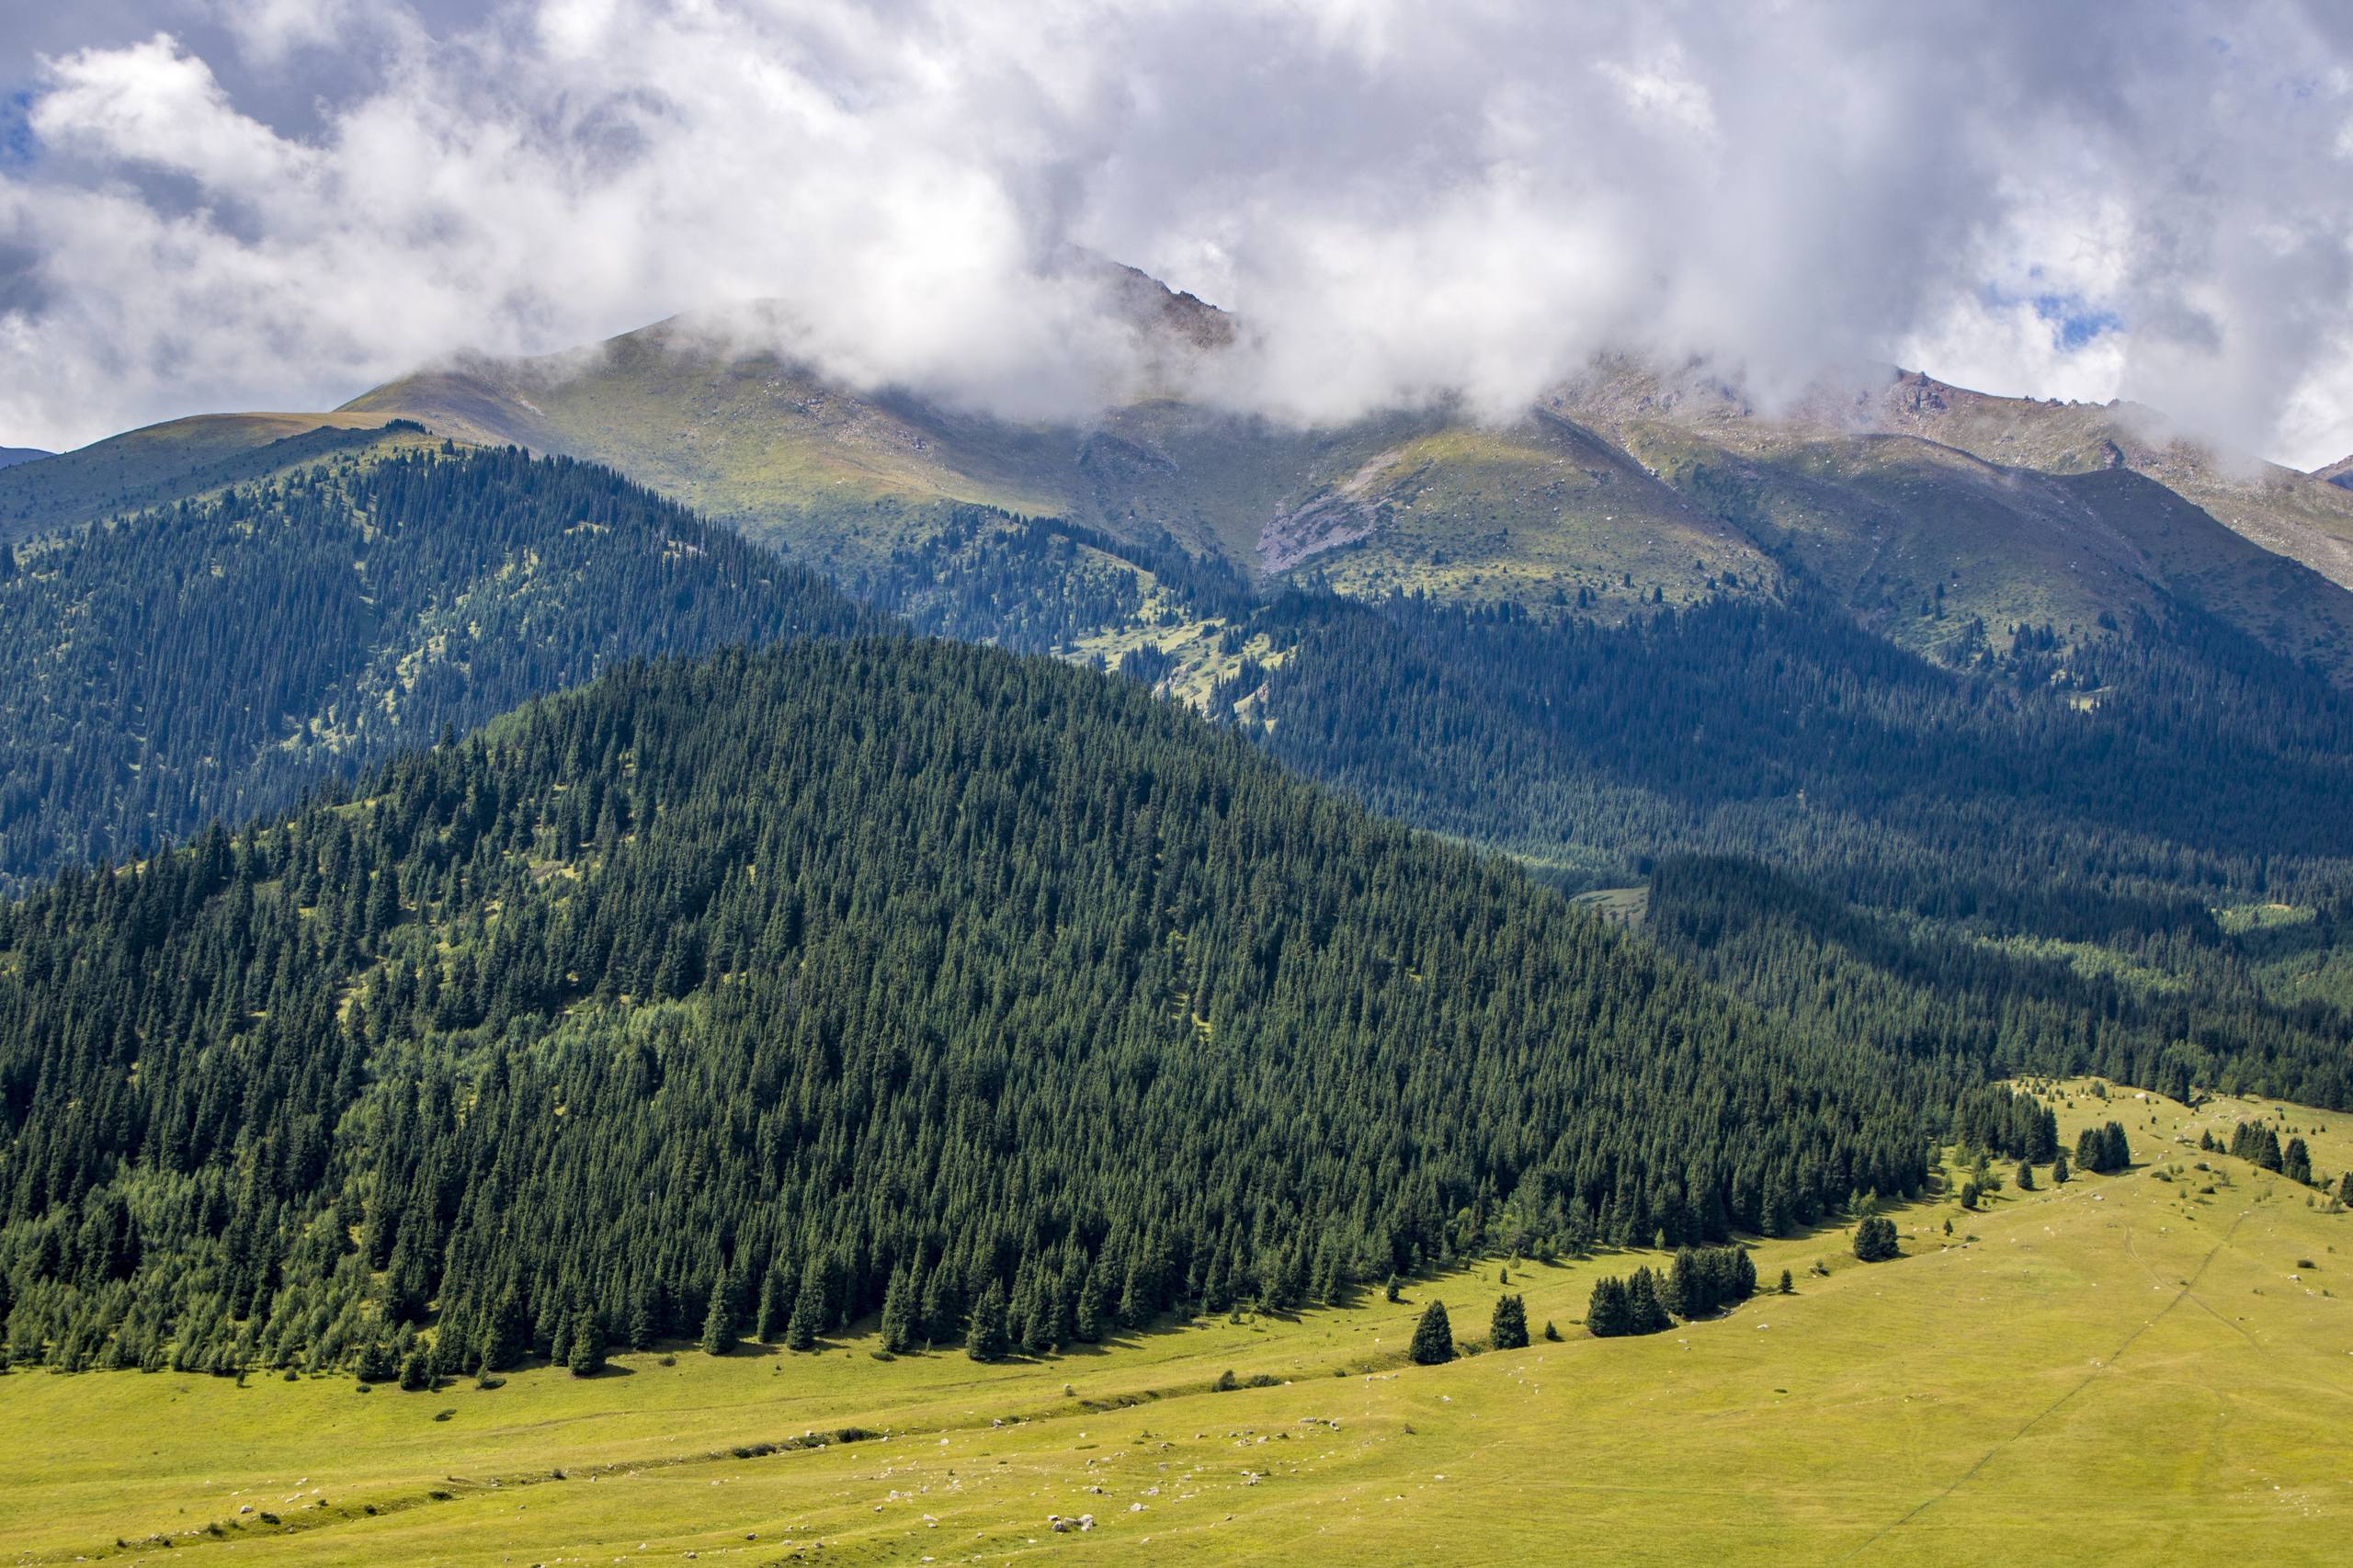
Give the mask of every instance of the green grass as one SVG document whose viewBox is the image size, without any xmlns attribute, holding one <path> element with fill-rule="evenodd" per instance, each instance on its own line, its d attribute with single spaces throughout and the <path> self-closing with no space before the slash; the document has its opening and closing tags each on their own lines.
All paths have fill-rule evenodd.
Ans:
<svg viewBox="0 0 2353 1568">
<path fill-rule="evenodd" d="M 2352 1118 L 2233 1101 L 2201 1110 L 2072 1086 L 2062 1124 L 2121 1118 L 2143 1163 L 2131 1174 L 1998 1194 L 1975 1214 L 1938 1199 L 1898 1212 L 1907 1256 L 1884 1266 L 1857 1264 L 1843 1228 L 1757 1245 L 1765 1281 L 1790 1267 L 1798 1290 L 1649 1340 L 1590 1341 L 1574 1325 L 1594 1276 L 1631 1266 L 1622 1255 L 1554 1267 L 1484 1262 L 1343 1310 L 1197 1323 L 1094 1352 L 984 1369 L 954 1353 L 877 1360 L 863 1338 L 809 1354 L 630 1356 L 598 1380 L 527 1370 L 496 1388 L 358 1393 L 348 1378 L 227 1380 L 129 1373 L 0 1378 L 0 1532 L 28 1562 L 181 1560 L 147 1539 L 166 1532 L 198 1562 L 482 1563 L 994 1562 L 1065 1552 L 1097 1562 L 2181 1562 L 2227 1553 L 2269 1562 L 2338 1562 L 2353 1527 L 2340 1436 L 2353 1410 L 2353 1319 L 2334 1274 L 2353 1267 L 2353 1223 L 2273 1176 L 2173 1142 L 2261 1112 L 2302 1130 L 2325 1171 L 2353 1164 Z M 1446 1299 L 1461 1334 L 1480 1334 L 1505 1266 L 1536 1327 L 1552 1319 L 1568 1338 L 1423 1369 L 1396 1363 L 1422 1302 Z M 739 1457 L 733 1452 L 855 1425 L 887 1437 Z M 1087 1514 L 1094 1530 L 1057 1536 L 1047 1517 Z M 1273 1386 L 1210 1392 L 1224 1369 Z"/>
</svg>

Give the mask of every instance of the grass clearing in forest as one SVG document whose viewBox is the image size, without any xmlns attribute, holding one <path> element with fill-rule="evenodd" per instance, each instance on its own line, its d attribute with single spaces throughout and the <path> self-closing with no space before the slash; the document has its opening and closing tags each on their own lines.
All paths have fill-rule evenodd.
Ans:
<svg viewBox="0 0 2353 1568">
<path fill-rule="evenodd" d="M 544 1369 L 414 1393 L 328 1378 L 17 1373 L 0 1380 L 0 1532 L 15 1560 L 288 1563 L 993 1562 L 1068 1552 L 1088 1562 L 2161 1562 L 2240 1554 L 2268 1563 L 2342 1562 L 2353 1545 L 2353 1482 L 2342 1449 L 2353 1391 L 2353 1220 L 2313 1192 L 2195 1144 L 2256 1115 L 2304 1137 L 2324 1176 L 2353 1167 L 2353 1117 L 2237 1099 L 2188 1107 L 2079 1082 L 2052 1088 L 2063 1138 L 2113 1117 L 2128 1129 L 2135 1168 L 2020 1192 L 2010 1176 L 1973 1212 L 1948 1195 L 1893 1211 L 1906 1256 L 1882 1266 L 1855 1260 L 1847 1226 L 1756 1244 L 1761 1294 L 1727 1315 L 1647 1338 L 1593 1341 L 1575 1325 L 1594 1278 L 1645 1259 L 1620 1254 L 1552 1266 L 1485 1261 L 1344 1309 L 1208 1321 L 1063 1357 L 983 1368 L 956 1351 L 879 1360 L 870 1336 L 829 1343 L 821 1353 L 629 1354 L 595 1380 Z M 1533 1345 L 1427 1369 L 1399 1364 L 1422 1305 L 1444 1299 L 1459 1337 L 1481 1336 L 1499 1290 L 1525 1292 Z"/>
</svg>

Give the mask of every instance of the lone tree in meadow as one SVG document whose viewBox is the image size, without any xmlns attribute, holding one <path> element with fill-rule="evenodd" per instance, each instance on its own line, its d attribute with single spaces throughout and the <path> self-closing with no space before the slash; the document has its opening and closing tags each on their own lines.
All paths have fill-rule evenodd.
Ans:
<svg viewBox="0 0 2353 1568">
<path fill-rule="evenodd" d="M 1410 1358 L 1415 1363 L 1424 1365 L 1442 1364 L 1454 1358 L 1455 1350 L 1448 1314 L 1442 1301 L 1432 1301 L 1418 1319 L 1409 1351 Z M 1526 1340 L 1523 1323 L 1522 1344 Z"/>
<path fill-rule="evenodd" d="M 1854 1242 L 1855 1256 L 1867 1263 L 1892 1260 L 1901 1256 L 1897 1232 L 1892 1221 L 1883 1216 L 1866 1217 L 1858 1227 Z"/>
<path fill-rule="evenodd" d="M 1517 1294 L 1505 1294 L 1498 1297 L 1493 1312 L 1490 1339 L 1492 1348 L 1499 1350 L 1521 1348 L 1530 1344 L 1523 1297 Z"/>
</svg>

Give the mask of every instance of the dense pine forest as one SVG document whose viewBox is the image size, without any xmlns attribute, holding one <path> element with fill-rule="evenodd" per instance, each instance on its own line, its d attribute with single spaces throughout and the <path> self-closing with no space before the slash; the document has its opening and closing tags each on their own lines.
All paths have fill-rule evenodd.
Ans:
<svg viewBox="0 0 2353 1568">
<path fill-rule="evenodd" d="M 2330 684 L 2195 614 L 2124 629 L 2062 658 L 2026 635 L 2017 654 L 1972 673 L 1937 667 L 1868 632 L 1839 608 L 1802 597 L 1790 605 L 1721 600 L 1622 627 L 1537 619 L 1512 608 L 1469 613 L 1402 599 L 1379 606 L 1297 595 L 1265 613 L 1288 647 L 1252 706 L 1274 755 L 1303 773 L 1344 786 L 1382 812 L 1558 866 L 1585 881 L 1643 876 L 1660 856 L 1698 850 L 1754 856 L 1820 878 L 1841 897 L 2075 937 L 2177 923 L 2220 896 L 2338 894 L 2353 879 L 2353 699 Z"/>
<path fill-rule="evenodd" d="M 1289 591 L 1269 601 L 1176 547 L 972 508 L 854 588 L 926 631 L 1062 653 L 1106 627 L 1207 620 L 1243 659 L 1199 721 L 1127 682 L 1036 659 L 907 638 L 814 578 L 595 467 L 414 446 L 344 459 L 19 550 L 0 561 L 0 602 L 28 633 L 1 651 L 0 920 L 0 1300 L 10 1358 L 60 1365 L 496 1369 L 531 1353 L 592 1365 L 608 1344 L 752 1334 L 798 1347 L 879 1310 L 888 1344 L 1036 1352 L 1247 1300 L 1283 1309 L 1489 1247 L 1540 1254 L 1635 1243 L 1696 1247 L 1804 1226 L 1867 1194 L 1917 1190 L 1939 1140 L 2022 1159 L 2055 1153 L 2049 1115 L 1990 1085 L 2007 1074 L 2094 1072 L 2179 1092 L 2218 1085 L 2347 1105 L 2341 1010 L 2268 995 L 2209 910 L 2233 898 L 2315 903 L 2325 942 L 2346 913 L 2353 719 L 2336 688 L 2192 615 L 2062 653 L 2040 637 L 1971 672 L 1930 666 L 1813 602 L 1712 604 L 1616 627 Z M 1552 887 L 1647 881 L 1649 931 L 1626 936 L 1573 912 Z M 1520 854 L 1544 879 L 1372 814 Z M 449 732 L 604 673 L 460 740 Z M 1154 682 L 1170 661 L 1145 647 L 1121 667 Z"/>
<path fill-rule="evenodd" d="M 11 1356 L 67 1365 L 382 1365 L 423 1324 L 445 1369 L 670 1335 L 756 1333 L 802 1343 L 878 1308 L 904 1343 L 951 1338 L 1004 1308 L 1007 1347 L 1037 1350 L 1185 1308 L 1296 1304 L 1479 1248 L 1702 1242 L 1802 1225 L 1859 1195 L 1917 1190 L 1934 1139 L 1955 1132 L 2022 1153 L 2040 1122 L 1971 1067 L 1781 1028 L 1494 860 L 1409 832 L 1284 773 L 1233 735 L 1090 671 L 958 645 L 884 638 L 627 667 L 460 742 L 407 755 L 283 820 L 121 869 L 74 873 L 0 909 L 0 1078 Z"/>
<path fill-rule="evenodd" d="M 0 884 L 58 866 L 133 855 L 153 843 L 287 805 L 322 774 L 348 773 L 404 744 L 427 744 L 446 727 L 470 728 L 535 696 L 581 683 L 620 658 L 851 630 L 863 618 L 822 581 L 597 467 L 500 450 L 362 452 L 0 553 Z"/>
</svg>

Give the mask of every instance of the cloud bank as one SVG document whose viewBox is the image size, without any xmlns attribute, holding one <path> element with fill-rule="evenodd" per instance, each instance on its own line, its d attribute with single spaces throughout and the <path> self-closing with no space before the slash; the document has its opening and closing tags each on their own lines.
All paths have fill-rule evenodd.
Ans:
<svg viewBox="0 0 2353 1568">
<path fill-rule="evenodd" d="M 1283 418 L 1321 422 L 1445 394 L 1504 416 L 1603 349 L 1710 359 L 1768 396 L 1824 369 L 1892 358 L 1986 390 L 2147 402 L 2221 437 L 2305 467 L 2353 449 L 2353 28 L 2323 4 L 1791 4 L 1691 0 L 1647 7 L 1490 0 L 514 0 L 487 9 L 435 0 L 116 0 L 45 26 L 0 117 L 0 441 L 56 447 L 199 409 L 330 405 L 438 354 L 554 350 L 692 307 L 774 299 L 790 350 L 859 385 L 901 384 L 1021 418 L 1076 414 L 1131 385 L 1133 344 L 1073 248 L 1131 262 L 1246 317 L 1252 343 L 1198 392 Z"/>
</svg>

